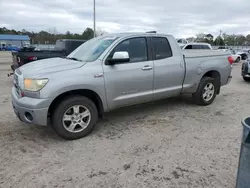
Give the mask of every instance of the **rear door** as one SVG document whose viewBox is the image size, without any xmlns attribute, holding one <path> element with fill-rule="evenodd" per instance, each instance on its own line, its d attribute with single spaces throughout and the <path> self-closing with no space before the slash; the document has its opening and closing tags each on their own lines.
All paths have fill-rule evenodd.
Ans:
<svg viewBox="0 0 250 188">
<path fill-rule="evenodd" d="M 154 98 L 157 99 L 164 98 L 177 95 L 180 94 L 185 73 L 185 68 L 182 55 L 176 48 L 172 50 L 167 37 L 152 37 L 152 44 L 154 48 L 153 58 L 154 62 L 154 77 L 153 90 Z"/>
<path fill-rule="evenodd" d="M 127 106 L 144 102 L 152 100 L 153 96 L 153 62 L 149 55 L 149 50 L 147 42 L 146 37 L 133 37 L 122 41 L 116 46 L 114 48 L 108 56 L 108 58 L 111 58 L 115 52 L 121 51 L 125 51 L 129 53 L 130 61 L 125 63 L 121 62 L 114 65 L 107 65 L 104 63 L 103 67 L 105 83 L 107 102 L 108 100 L 108 106 L 110 110 L 118 107 Z"/>
</svg>

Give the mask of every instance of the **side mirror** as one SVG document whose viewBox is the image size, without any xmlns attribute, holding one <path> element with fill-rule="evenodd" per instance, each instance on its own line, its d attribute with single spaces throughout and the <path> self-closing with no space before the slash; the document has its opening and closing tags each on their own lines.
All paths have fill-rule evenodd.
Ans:
<svg viewBox="0 0 250 188">
<path fill-rule="evenodd" d="M 109 65 L 113 65 L 117 63 L 121 63 L 128 62 L 130 61 L 128 52 L 124 51 L 118 51 L 120 52 L 115 52 L 113 55 L 113 57 L 107 60 L 107 64 Z"/>
</svg>

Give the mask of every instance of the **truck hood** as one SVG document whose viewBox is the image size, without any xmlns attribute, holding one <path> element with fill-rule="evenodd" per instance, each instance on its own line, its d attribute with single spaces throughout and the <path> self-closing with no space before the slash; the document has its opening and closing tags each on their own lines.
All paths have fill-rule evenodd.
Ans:
<svg viewBox="0 0 250 188">
<path fill-rule="evenodd" d="M 35 61 L 24 65 L 19 68 L 19 69 L 25 77 L 30 76 L 32 76 L 32 78 L 46 74 L 50 74 L 56 72 L 64 71 L 78 68 L 82 66 L 87 63 L 63 58 L 57 58 L 52 58 L 41 60 Z"/>
</svg>

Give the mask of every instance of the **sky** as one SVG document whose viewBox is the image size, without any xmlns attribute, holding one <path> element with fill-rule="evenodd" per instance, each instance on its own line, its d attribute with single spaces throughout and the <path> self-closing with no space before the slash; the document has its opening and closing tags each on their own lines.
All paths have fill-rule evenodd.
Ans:
<svg viewBox="0 0 250 188">
<path fill-rule="evenodd" d="M 171 0 L 96 0 L 96 26 L 97 30 L 101 30 L 108 33 L 127 32 L 142 32 L 155 30 L 160 33 L 165 33 L 174 35 L 174 37 L 189 37 L 194 36 L 198 33 L 210 33 L 216 36 L 221 31 L 230 34 L 250 34 L 250 5 L 249 0 Z M 68 31 L 75 33 L 82 33 L 88 27 L 93 28 L 93 0 L 0 0 L 0 27 L 5 27 L 20 30 L 25 29 L 29 31 L 51 30 L 51 28 L 55 28 L 60 33 L 64 33 Z"/>
</svg>

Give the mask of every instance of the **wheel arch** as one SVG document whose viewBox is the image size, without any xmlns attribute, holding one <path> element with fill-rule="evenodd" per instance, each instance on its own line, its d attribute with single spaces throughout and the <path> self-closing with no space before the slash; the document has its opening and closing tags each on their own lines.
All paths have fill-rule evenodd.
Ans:
<svg viewBox="0 0 250 188">
<path fill-rule="evenodd" d="M 93 90 L 85 89 L 74 89 L 76 90 L 72 90 L 66 91 L 58 95 L 52 102 L 49 107 L 48 113 L 48 117 L 50 117 L 53 113 L 58 104 L 63 100 L 71 96 L 77 95 L 80 96 L 84 96 L 88 98 L 93 101 L 97 108 L 99 117 L 101 117 L 104 112 L 104 106 L 100 96 L 94 91 Z"/>
<path fill-rule="evenodd" d="M 206 72 L 206 74 L 205 72 L 201 78 L 202 79 L 204 77 L 210 77 L 215 79 L 216 85 L 218 89 L 217 92 L 218 95 L 220 93 L 221 81 L 221 75 L 219 71 L 215 70 L 210 70 Z"/>
</svg>

